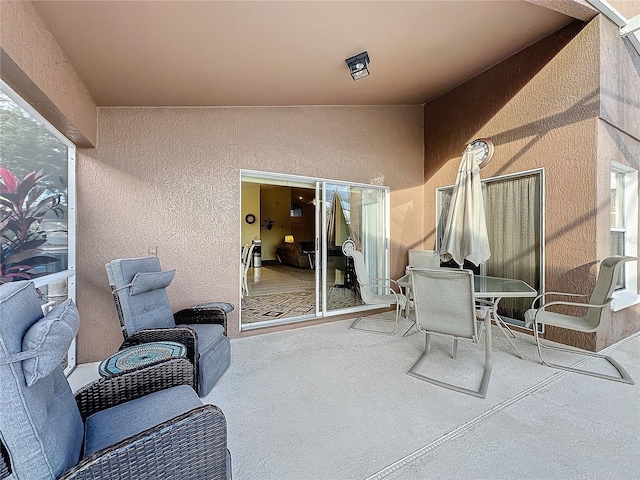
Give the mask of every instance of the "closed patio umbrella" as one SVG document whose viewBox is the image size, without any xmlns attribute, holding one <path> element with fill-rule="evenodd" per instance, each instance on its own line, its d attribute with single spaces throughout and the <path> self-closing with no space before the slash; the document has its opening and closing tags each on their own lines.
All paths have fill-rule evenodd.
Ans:
<svg viewBox="0 0 640 480">
<path fill-rule="evenodd" d="M 470 145 L 464 150 L 453 191 L 440 250 L 441 257 L 446 261 L 453 259 L 458 265 L 462 266 L 465 258 L 477 266 L 489 259 L 491 255 L 489 246 L 480 176 L 480 169 L 475 156 L 479 153 Z"/>
</svg>

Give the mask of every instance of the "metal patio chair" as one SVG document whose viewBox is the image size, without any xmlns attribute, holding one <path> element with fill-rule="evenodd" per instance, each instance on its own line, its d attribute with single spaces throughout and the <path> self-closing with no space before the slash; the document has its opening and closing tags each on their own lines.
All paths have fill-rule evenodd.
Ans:
<svg viewBox="0 0 640 480">
<path fill-rule="evenodd" d="M 536 297 L 532 303 L 532 308 L 525 312 L 525 326 L 532 326 L 539 356 L 543 364 L 552 367 L 601 378 L 631 384 L 635 382 L 623 367 L 611 357 L 600 354 L 558 345 L 542 344 L 537 327 L 541 325 L 547 325 L 582 332 L 594 332 L 598 330 L 606 309 L 610 305 L 615 287 L 615 281 L 622 266 L 625 262 L 637 260 L 637 257 L 621 256 L 613 256 L 605 259 L 601 263 L 594 289 L 591 294 L 578 294 L 558 292 L 546 292 Z M 619 372 L 619 376 L 605 374 L 588 370 L 557 364 L 545 359 L 542 354 L 542 348 L 573 353 L 578 355 L 605 359 Z M 582 316 L 557 313 L 547 309 L 557 305 L 580 307 L 587 307 L 586 313 Z M 553 300 L 535 309 L 536 302 L 543 301 L 546 297 L 551 295 L 558 297 L 589 298 L 587 303 L 577 301 L 561 300 Z"/>
<path fill-rule="evenodd" d="M 358 330 L 373 333 L 392 335 L 397 329 L 400 312 L 405 310 L 407 299 L 404 295 L 393 290 L 389 284 L 392 283 L 398 284 L 390 278 L 380 279 L 370 279 L 367 270 L 362 252 L 356 250 L 354 241 L 349 239 L 342 244 L 342 251 L 344 255 L 353 259 L 358 284 L 362 300 L 368 305 L 385 305 L 383 304 L 395 305 L 395 319 L 393 320 L 379 315 L 363 317 L 359 317 L 351 324 L 350 329 Z M 373 329 L 358 327 L 358 323 L 363 319 L 374 320 L 379 320 L 389 322 L 394 320 L 394 325 L 392 331 L 382 331 Z M 380 289 L 386 293 L 379 293 Z"/>
<path fill-rule="evenodd" d="M 425 333 L 425 349 L 423 354 L 411 368 L 408 374 L 427 382 L 459 392 L 483 398 L 485 397 L 491 372 L 491 345 L 485 345 L 485 361 L 483 375 L 478 390 L 473 390 L 449 383 L 418 373 L 418 369 L 426 360 L 430 352 L 432 334 L 453 337 L 453 359 L 457 358 L 458 339 L 467 339 L 477 344 L 482 332 L 480 326 L 486 324 L 486 329 L 490 328 L 491 314 L 484 317 L 484 324 L 477 321 L 476 314 L 476 301 L 491 307 L 491 313 L 495 315 L 495 308 L 492 303 L 484 299 L 475 298 L 474 289 L 473 272 L 467 270 L 432 268 L 412 269 L 411 274 L 417 328 L 419 332 Z M 486 333 L 486 342 L 489 342 L 490 336 Z"/>
</svg>

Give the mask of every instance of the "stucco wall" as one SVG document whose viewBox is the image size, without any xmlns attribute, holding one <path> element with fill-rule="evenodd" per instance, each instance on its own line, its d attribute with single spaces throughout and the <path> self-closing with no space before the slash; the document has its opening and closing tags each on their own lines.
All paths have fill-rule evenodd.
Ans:
<svg viewBox="0 0 640 480">
<path fill-rule="evenodd" d="M 609 164 L 613 160 L 638 168 L 639 154 L 637 136 L 640 114 L 637 92 L 640 91 L 637 56 L 619 36 L 616 27 L 599 16 L 582 28 L 577 21 L 425 106 L 425 241 L 430 246 L 435 245 L 435 188 L 453 183 L 463 147 L 473 138 L 486 137 L 492 139 L 496 147 L 493 159 L 481 172 L 483 178 L 538 168 L 545 168 L 546 290 L 585 293 L 592 291 L 597 272 L 597 263 L 609 254 Z M 639 306 L 608 315 L 604 326 L 598 334 L 579 334 L 549 327 L 546 338 L 594 350 L 603 348 L 640 329 Z"/>
<path fill-rule="evenodd" d="M 97 111 L 95 103 L 84 85 L 58 45 L 44 25 L 30 3 L 25 1 L 4 1 L 0 2 L 0 77 L 61 132 L 78 146 L 85 147 L 94 146 L 96 142 L 97 122 Z"/>
<path fill-rule="evenodd" d="M 421 243 L 423 211 L 423 111 L 421 106 L 393 107 L 178 108 L 126 108 L 100 109 L 98 124 L 99 148 L 82 152 L 78 167 L 78 304 L 83 319 L 79 334 L 78 362 L 95 361 L 114 351 L 122 340 L 103 264 L 114 258 L 145 256 L 149 245 L 156 245 L 164 269 L 177 269 L 176 278 L 168 289 L 174 310 L 211 300 L 231 301 L 239 307 L 240 189 L 240 168 L 387 185 L 391 187 L 391 258 L 393 275 L 399 276 L 405 265 L 407 248 Z M 238 310 L 230 316 L 230 336 L 238 335 Z"/>
<path fill-rule="evenodd" d="M 597 154 L 596 141 L 599 87 L 598 22 L 594 21 L 581 30 L 581 23 L 575 22 L 425 106 L 425 213 L 426 241 L 429 246 L 435 245 L 435 188 L 453 184 L 463 148 L 471 140 L 478 137 L 489 137 L 495 144 L 494 158 L 480 173 L 485 178 L 544 167 L 546 182 L 546 270 L 546 290 L 586 292 L 593 286 L 595 261 L 599 258 L 597 250 L 596 194 Z M 595 344 L 595 335 L 565 340 L 593 348 Z"/>
<path fill-rule="evenodd" d="M 620 37 L 618 27 L 604 18 L 600 17 L 601 78 L 601 92 L 597 142 L 599 175 L 598 190 L 599 204 L 608 204 L 610 195 L 610 177 L 611 161 L 626 165 L 636 170 L 640 170 L 640 57 L 628 41 L 623 41 Z M 609 314 L 605 319 L 605 327 L 598 332 L 596 348 L 601 349 L 620 339 L 640 330 L 640 305 Z M 609 251 L 609 233 L 610 219 L 609 212 L 605 207 L 598 217 L 599 231 L 598 235 L 599 259 L 607 255 Z M 627 268 L 636 268 L 640 279 L 640 262 L 628 264 Z M 626 252 L 633 256 L 640 257 L 640 252 Z M 640 2 L 628 2 L 635 3 L 637 13 L 640 9 Z M 640 229 L 636 234 L 636 238 L 640 238 Z"/>
</svg>

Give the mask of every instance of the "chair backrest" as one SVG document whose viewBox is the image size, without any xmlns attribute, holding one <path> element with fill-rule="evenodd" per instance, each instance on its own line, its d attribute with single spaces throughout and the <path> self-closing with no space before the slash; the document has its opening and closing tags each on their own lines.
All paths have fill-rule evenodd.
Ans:
<svg viewBox="0 0 640 480">
<path fill-rule="evenodd" d="M 172 281 L 175 271 L 162 271 L 158 257 L 148 257 L 114 260 L 105 265 L 116 305 L 116 307 L 125 338 L 130 335 L 141 330 L 155 328 L 168 328 L 175 327 L 175 322 L 169 302 L 166 288 Z"/>
<path fill-rule="evenodd" d="M 77 312 L 71 300 L 55 307 L 44 318 L 37 292 L 32 282 L 22 281 L 0 285 L 0 383 L 2 390 L 0 397 L 0 439 L 10 459 L 11 478 L 40 479 L 55 479 L 79 461 L 83 438 L 84 426 L 72 392 L 63 372 L 62 361 L 77 330 L 78 321 Z"/>
<path fill-rule="evenodd" d="M 604 259 L 601 263 L 594 289 L 590 297 L 589 303 L 594 304 L 605 304 L 611 299 L 616 286 L 615 283 L 619 272 L 625 262 L 637 260 L 637 257 L 623 256 L 613 256 Z M 590 307 L 583 319 L 593 328 L 597 328 L 603 316 L 604 308 Z"/>
<path fill-rule="evenodd" d="M 408 251 L 408 265 L 411 267 L 440 267 L 440 256 L 438 251 L 432 250 L 412 250 L 414 249 Z"/>
<path fill-rule="evenodd" d="M 247 255 L 250 245 L 248 244 L 244 244 L 242 249 L 241 258 L 241 262 L 244 266 L 247 260 Z"/>
<path fill-rule="evenodd" d="M 343 253 L 347 256 L 353 259 L 355 273 L 356 273 L 357 280 L 360 286 L 360 295 L 363 301 L 367 304 L 377 304 L 382 303 L 375 297 L 379 294 L 373 290 L 375 287 L 367 286 L 371 283 L 365 263 L 363 253 L 354 249 L 349 249 L 345 250 L 343 247 Z"/>
<path fill-rule="evenodd" d="M 476 311 L 474 293 L 473 272 L 466 270 L 433 268 L 411 269 L 412 287 L 417 325 L 420 329 L 430 332 L 477 340 Z"/>
</svg>

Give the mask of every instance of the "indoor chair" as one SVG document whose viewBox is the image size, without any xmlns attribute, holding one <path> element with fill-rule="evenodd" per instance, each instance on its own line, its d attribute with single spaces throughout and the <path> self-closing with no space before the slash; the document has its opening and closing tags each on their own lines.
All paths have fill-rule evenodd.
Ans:
<svg viewBox="0 0 640 480">
<path fill-rule="evenodd" d="M 478 390 L 469 389 L 420 374 L 418 370 L 430 353 L 432 334 L 453 337 L 453 359 L 457 358 L 458 339 L 468 339 L 478 344 L 482 331 L 481 326 L 491 327 L 491 315 L 495 315 L 495 305 L 485 299 L 475 298 L 473 272 L 466 270 L 434 268 L 411 269 L 411 279 L 416 319 L 416 327 L 419 332 L 425 333 L 425 349 L 423 354 L 411 368 L 408 374 L 430 383 L 463 393 L 485 398 L 491 371 L 491 336 L 485 332 L 485 361 L 483 375 Z M 484 317 L 483 323 L 477 321 L 476 312 L 476 301 L 489 306 L 491 314 Z"/>
<path fill-rule="evenodd" d="M 62 479 L 231 479 L 230 457 L 227 450 L 226 421 L 222 411 L 214 405 L 203 405 L 193 389 L 193 365 L 185 358 L 173 358 L 136 370 L 98 380 L 80 389 L 74 396 L 63 372 L 63 362 L 79 325 L 78 311 L 71 299 L 59 304 L 44 316 L 38 294 L 32 282 L 22 281 L 0 285 L 0 418 L 0 478 L 37 480 Z"/>
<path fill-rule="evenodd" d="M 355 271 L 359 288 L 361 299 L 368 305 L 385 305 L 383 304 L 395 305 L 395 322 L 392 331 L 384 331 L 359 327 L 358 324 L 362 319 L 387 321 L 393 321 L 386 317 L 376 316 L 359 317 L 353 321 L 349 329 L 359 330 L 374 333 L 393 335 L 397 327 L 400 314 L 405 309 L 407 300 L 404 295 L 393 290 L 388 283 L 397 283 L 391 279 L 370 279 L 368 273 L 364 260 L 363 254 L 359 251 L 355 249 L 355 243 L 350 238 L 342 244 L 342 251 L 344 255 L 353 259 Z M 383 294 L 377 293 L 381 290 L 388 292 Z"/>
<path fill-rule="evenodd" d="M 242 277 L 241 296 L 243 297 L 249 295 L 248 280 L 248 271 L 250 267 L 252 259 L 253 251 L 255 246 L 252 242 L 252 244 L 245 244 L 243 248 L 242 255 Z"/>
<path fill-rule="evenodd" d="M 593 332 L 597 331 L 607 308 L 611 303 L 617 277 L 621 267 L 626 262 L 638 259 L 634 257 L 624 256 L 613 256 L 604 259 L 601 263 L 593 293 L 584 295 L 559 292 L 546 292 L 536 297 L 532 304 L 532 308 L 525 312 L 525 327 L 532 327 L 539 356 L 542 363 L 548 366 L 619 382 L 634 384 L 633 380 L 626 370 L 612 358 L 608 356 L 558 345 L 542 344 L 538 329 L 542 324 L 582 332 Z M 557 350 L 585 356 L 606 359 L 621 375 L 609 375 L 601 373 L 553 363 L 543 357 L 542 348 Z M 581 316 L 568 315 L 549 311 L 548 308 L 557 305 L 587 307 L 586 313 Z M 542 304 L 546 297 L 550 295 L 564 297 L 585 298 L 590 297 L 587 303 L 577 301 L 557 300 Z M 535 305 L 539 300 L 541 304 L 537 309 Z"/>
<path fill-rule="evenodd" d="M 121 349 L 136 344 L 160 341 L 172 341 L 184 344 L 187 349 L 187 357 L 193 362 L 196 389 L 200 396 L 205 396 L 213 387 L 229 366 L 231 359 L 230 342 L 226 335 L 226 324 L 227 312 L 233 310 L 233 305 L 224 303 L 206 304 L 172 313 L 166 289 L 173 279 L 176 270 L 162 271 L 158 257 L 137 258 L 114 260 L 106 264 L 106 268 L 124 339 Z"/>
</svg>

